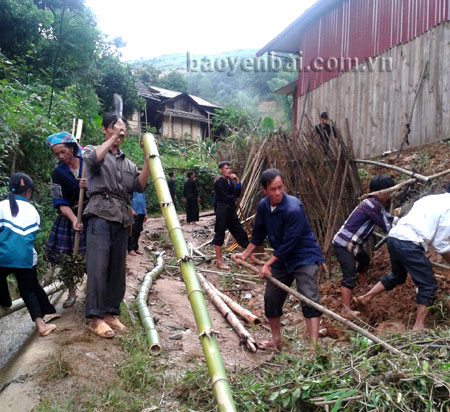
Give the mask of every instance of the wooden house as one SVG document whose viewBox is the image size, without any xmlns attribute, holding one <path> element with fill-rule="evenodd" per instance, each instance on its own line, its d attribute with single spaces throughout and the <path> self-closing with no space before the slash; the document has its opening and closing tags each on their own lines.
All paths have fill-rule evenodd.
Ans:
<svg viewBox="0 0 450 412">
<path fill-rule="evenodd" d="M 269 52 L 296 54 L 298 63 L 298 79 L 277 92 L 293 96 L 293 129 L 310 127 L 310 123 L 318 123 L 320 112 L 326 111 L 345 136 L 350 136 L 356 157 L 372 157 L 398 149 L 407 136 L 412 146 L 450 138 L 450 0 L 318 0 L 314 5 L 299 17 L 279 35 L 257 52 L 257 57 Z"/>
<path fill-rule="evenodd" d="M 219 106 L 213 104 L 199 97 L 184 93 L 153 86 L 146 86 L 139 81 L 137 85 L 139 96 L 146 100 L 146 108 L 139 113 L 134 114 L 130 123 L 130 127 L 136 130 L 140 127 L 142 131 L 148 126 L 154 127 L 159 135 L 166 138 L 180 138 L 196 140 L 208 137 L 213 138 L 211 130 L 211 120 Z"/>
</svg>

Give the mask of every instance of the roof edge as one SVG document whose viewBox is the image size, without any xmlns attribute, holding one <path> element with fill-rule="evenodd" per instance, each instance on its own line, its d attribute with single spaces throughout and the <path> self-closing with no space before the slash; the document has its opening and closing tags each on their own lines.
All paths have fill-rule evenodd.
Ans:
<svg viewBox="0 0 450 412">
<path fill-rule="evenodd" d="M 274 51 L 281 51 L 293 53 L 298 53 L 298 45 L 291 51 L 277 49 L 277 43 L 279 43 L 286 37 L 293 34 L 293 30 L 301 31 L 302 27 L 298 26 L 306 25 L 312 22 L 321 14 L 325 11 L 332 8 L 337 4 L 347 0 L 319 0 L 305 11 L 285 29 L 262 48 L 256 52 L 256 56 L 259 57 L 267 52 Z"/>
</svg>

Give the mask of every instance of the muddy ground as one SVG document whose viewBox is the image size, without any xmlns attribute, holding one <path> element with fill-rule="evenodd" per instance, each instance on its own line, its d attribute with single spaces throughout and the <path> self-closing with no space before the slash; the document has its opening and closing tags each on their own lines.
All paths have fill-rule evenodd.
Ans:
<svg viewBox="0 0 450 412">
<path fill-rule="evenodd" d="M 63 316 L 54 322 L 58 329 L 46 338 L 34 337 L 14 362 L 0 373 L 0 406 L 1 411 L 29 411 L 43 399 L 72 400 L 73 405 L 83 393 L 82 387 L 90 391 L 94 383 L 98 391 L 117 380 L 116 366 L 123 358 L 119 337 L 107 341 L 90 333 L 84 317 L 84 305 L 83 290 L 79 291 L 80 296 L 73 308 L 64 309 L 58 304 Z M 145 223 L 140 245 L 141 249 L 163 250 L 166 268 L 152 287 L 148 303 L 156 322 L 163 349 L 160 358 L 167 374 L 174 376 L 204 360 L 192 312 L 163 219 L 151 218 Z M 414 287 L 409 278 L 405 284 L 388 293 L 376 297 L 361 314 L 358 323 L 369 328 L 372 333 L 400 332 L 410 328 L 415 316 Z M 198 270 L 220 289 L 264 320 L 263 325 L 248 327 L 257 342 L 271 337 L 263 315 L 263 283 L 248 271 L 234 267 L 230 273 L 216 271 L 213 260 L 205 263 L 198 259 Z M 240 343 L 238 337 L 208 299 L 206 301 L 213 325 L 218 334 L 218 343 L 227 370 L 251 369 L 272 356 L 272 352 L 260 351 L 250 354 Z M 419 172 L 428 175 L 450 167 L 450 144 L 437 144 L 419 152 L 406 151 L 396 163 L 400 166 L 415 164 Z M 296 300 L 289 298 L 286 303 L 283 324 L 286 339 L 284 351 L 296 354 L 306 350 L 307 344 L 304 339 L 305 329 L 300 307 Z M 144 274 L 152 269 L 154 265 L 150 254 L 127 257 L 127 281 L 126 302 L 132 303 Z M 335 261 L 331 260 L 330 277 L 321 276 L 320 293 L 322 304 L 333 311 L 340 312 L 340 275 Z M 450 294 L 450 272 L 435 267 L 438 282 L 437 305 L 429 319 L 429 327 L 448 325 L 450 308 L 444 309 L 440 303 Z M 214 216 L 204 217 L 195 225 L 184 224 L 184 215 L 179 215 L 186 239 L 197 247 L 211 238 L 214 224 Z M 375 252 L 368 275 L 369 285 L 374 285 L 380 277 L 389 271 L 389 258 L 385 245 Z M 321 346 L 344 344 L 350 335 L 342 326 L 325 318 L 323 324 L 327 335 L 321 338 Z M 183 410 L 183 406 L 168 395 L 161 394 L 160 411 Z M 51 379 L 54 365 L 66 368 L 65 378 Z M 213 247 L 207 246 L 200 249 L 208 258 L 213 256 Z M 368 175 L 367 180 L 380 169 L 367 167 Z M 433 260 L 444 263 L 438 255 L 431 253 Z M 362 293 L 357 286 L 355 295 Z"/>
</svg>

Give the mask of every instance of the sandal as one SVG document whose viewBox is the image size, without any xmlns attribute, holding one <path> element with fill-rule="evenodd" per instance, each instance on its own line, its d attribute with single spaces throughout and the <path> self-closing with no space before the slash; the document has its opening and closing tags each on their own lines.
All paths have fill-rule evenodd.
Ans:
<svg viewBox="0 0 450 412">
<path fill-rule="evenodd" d="M 76 297 L 71 297 L 67 299 L 63 302 L 63 308 L 68 308 L 73 306 L 77 299 Z"/>
<path fill-rule="evenodd" d="M 95 328 L 91 326 L 89 328 L 92 332 L 99 336 L 103 338 L 110 339 L 114 337 L 115 335 L 114 331 L 104 322 L 100 322 L 96 328 Z"/>
<path fill-rule="evenodd" d="M 44 323 L 48 324 L 49 322 L 53 320 L 61 317 L 61 314 L 59 313 L 50 313 L 52 314 L 48 314 L 44 315 L 43 319 Z"/>
<path fill-rule="evenodd" d="M 122 324 L 118 318 L 115 318 L 111 321 L 107 321 L 105 320 L 104 322 L 113 329 L 114 329 L 120 332 L 124 331 L 127 329 L 125 325 Z"/>
<path fill-rule="evenodd" d="M 272 341 L 274 340 L 270 340 L 262 343 L 258 343 L 257 346 L 258 349 L 262 350 L 266 350 L 277 351 L 277 352 L 281 351 L 283 345 L 281 343 L 278 345 L 274 345 L 276 344 Z"/>
<path fill-rule="evenodd" d="M 44 337 L 48 335 L 56 329 L 56 325 L 52 324 L 47 324 L 48 328 L 43 332 L 38 332 L 41 337 Z"/>
</svg>

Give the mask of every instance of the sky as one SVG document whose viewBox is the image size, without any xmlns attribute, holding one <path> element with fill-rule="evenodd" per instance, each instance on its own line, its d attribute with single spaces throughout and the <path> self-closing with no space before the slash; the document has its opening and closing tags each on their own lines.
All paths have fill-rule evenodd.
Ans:
<svg viewBox="0 0 450 412">
<path fill-rule="evenodd" d="M 111 39 L 121 36 L 126 45 L 121 51 L 123 61 L 149 58 L 172 53 L 215 54 L 240 49 L 253 48 L 260 49 L 281 32 L 317 0 L 225 0 L 219 1 L 193 0 L 189 1 L 165 0 L 154 1 L 150 0 L 85 0 L 85 4 L 92 9 L 97 18 L 98 26 Z"/>
</svg>

